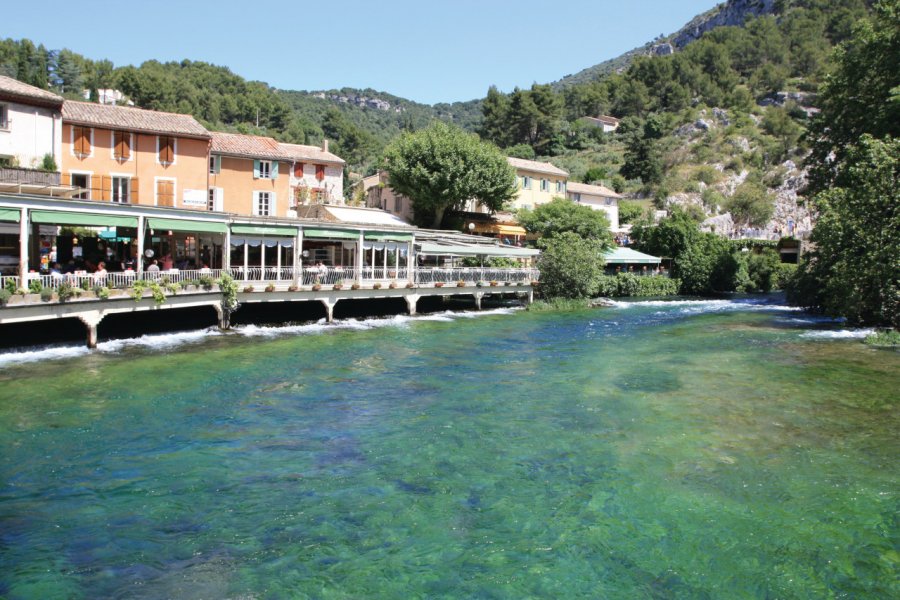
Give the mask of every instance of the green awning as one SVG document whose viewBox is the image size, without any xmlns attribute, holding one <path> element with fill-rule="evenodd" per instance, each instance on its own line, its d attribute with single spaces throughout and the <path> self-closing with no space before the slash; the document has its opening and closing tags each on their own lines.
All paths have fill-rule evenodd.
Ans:
<svg viewBox="0 0 900 600">
<path fill-rule="evenodd" d="M 201 221 L 197 221 L 177 219 L 149 218 L 147 221 L 149 229 L 170 230 L 193 232 L 224 233 L 227 231 L 227 224 L 221 222 Z"/>
<path fill-rule="evenodd" d="M 396 232 L 366 232 L 363 239 L 370 241 L 393 242 L 408 242 L 414 239 L 413 233 Z"/>
<path fill-rule="evenodd" d="M 297 227 L 285 226 L 237 225 L 231 225 L 231 230 L 233 234 L 248 235 L 280 236 L 287 237 L 296 237 L 298 231 Z"/>
<path fill-rule="evenodd" d="M 5 221 L 20 222 L 20 218 L 21 212 L 19 209 L 0 208 L 0 221 Z"/>
<path fill-rule="evenodd" d="M 604 256 L 606 264 L 659 264 L 662 259 L 649 255 L 624 247 L 616 247 L 605 252 Z"/>
<path fill-rule="evenodd" d="M 137 217 L 125 216 L 115 216 L 106 214 L 39 210 L 35 210 L 30 213 L 32 223 L 62 225 L 96 226 L 117 227 L 137 227 L 138 221 Z"/>
<path fill-rule="evenodd" d="M 303 234 L 305 238 L 326 239 L 336 239 L 359 240 L 359 232 L 353 231 L 331 229 L 311 228 L 303 228 Z"/>
<path fill-rule="evenodd" d="M 516 258 L 525 258 L 537 256 L 540 252 L 539 250 L 519 247 L 500 245 L 493 246 L 483 245 L 443 245 L 431 243 L 422 243 L 418 245 L 422 254 L 431 255 L 470 256 L 502 256 Z"/>
</svg>

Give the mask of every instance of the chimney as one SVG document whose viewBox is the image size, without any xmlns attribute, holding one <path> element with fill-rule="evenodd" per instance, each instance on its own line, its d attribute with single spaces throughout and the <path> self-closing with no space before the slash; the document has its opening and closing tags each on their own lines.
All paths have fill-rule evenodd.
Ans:
<svg viewBox="0 0 900 600">
<path fill-rule="evenodd" d="M 322 151 L 327 153 L 329 150 L 329 143 L 327 139 L 323 139 L 322 146 Z"/>
</svg>

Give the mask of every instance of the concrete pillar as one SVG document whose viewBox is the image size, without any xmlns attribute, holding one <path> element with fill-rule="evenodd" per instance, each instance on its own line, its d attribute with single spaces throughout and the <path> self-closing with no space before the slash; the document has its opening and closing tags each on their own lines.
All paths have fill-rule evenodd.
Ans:
<svg viewBox="0 0 900 600">
<path fill-rule="evenodd" d="M 137 255 L 135 258 L 135 270 L 139 279 L 144 270 L 144 258 L 143 251 L 144 253 L 145 235 L 144 231 L 145 225 L 145 217 L 142 215 L 138 215 L 138 223 L 136 240 L 137 246 Z"/>
<path fill-rule="evenodd" d="M 409 282 L 416 283 L 416 277 L 415 268 L 417 263 L 416 259 L 414 255 L 414 239 L 409 242 L 408 246 L 407 255 L 407 274 Z"/>
<path fill-rule="evenodd" d="M 298 233 L 294 244 L 293 259 L 293 285 L 299 286 L 302 279 L 302 254 L 303 232 L 302 228 L 298 228 Z"/>
<path fill-rule="evenodd" d="M 360 229 L 357 244 L 358 244 L 356 261 L 357 263 L 357 272 L 356 283 L 362 285 L 363 275 L 364 253 L 364 231 Z"/>
<path fill-rule="evenodd" d="M 87 336 L 86 340 L 88 348 L 94 349 L 97 345 L 98 334 L 97 329 L 99 324 L 103 318 L 103 314 L 98 311 L 93 311 L 79 315 L 79 319 L 83 322 L 87 330 Z"/>
<path fill-rule="evenodd" d="M 482 299 L 485 293 L 481 292 L 476 292 L 474 295 L 476 307 L 477 310 L 481 310 L 482 306 Z"/>
<path fill-rule="evenodd" d="M 534 292 L 535 291 L 531 290 L 527 292 L 526 300 L 526 304 L 530 305 L 531 304 L 533 303 L 534 299 Z"/>
<path fill-rule="evenodd" d="M 22 207 L 20 214 L 20 247 L 19 268 L 20 288 L 28 290 L 28 285 L 29 247 L 29 229 L 28 208 Z"/>
<path fill-rule="evenodd" d="M 409 315 L 417 315 L 417 302 L 420 296 L 416 294 L 410 294 L 405 297 L 408 307 Z"/>
<path fill-rule="evenodd" d="M 231 268 L 231 232 L 230 227 L 227 227 L 224 236 L 223 245 L 222 268 L 227 271 Z"/>
</svg>

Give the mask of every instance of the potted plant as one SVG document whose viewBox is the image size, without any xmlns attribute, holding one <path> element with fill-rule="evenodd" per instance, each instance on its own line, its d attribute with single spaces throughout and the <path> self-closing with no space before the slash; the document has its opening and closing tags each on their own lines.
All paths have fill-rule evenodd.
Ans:
<svg viewBox="0 0 900 600">
<path fill-rule="evenodd" d="M 253 285 L 248 285 L 243 288 L 243 292 L 246 293 L 251 293 L 255 291 L 255 289 Z"/>
<path fill-rule="evenodd" d="M 317 280 L 312 286 L 312 290 L 314 291 L 318 291 L 322 289 L 322 285 Z"/>
<path fill-rule="evenodd" d="M 498 281 L 494 280 L 493 280 L 489 282 L 490 287 L 496 287 L 499 285 Z"/>
<path fill-rule="evenodd" d="M 343 287 L 343 280 L 339 279 L 334 283 L 333 288 L 335 290 L 341 290 Z"/>
<path fill-rule="evenodd" d="M 270 283 L 265 287 L 265 291 L 268 292 L 273 292 L 275 291 L 275 287 L 274 284 Z"/>
<path fill-rule="evenodd" d="M 296 292 L 300 290 L 299 286 L 293 284 L 288 287 L 288 291 L 291 292 Z"/>
<path fill-rule="evenodd" d="M 440 288 L 444 286 L 444 282 L 435 282 L 433 287 Z"/>
<path fill-rule="evenodd" d="M 399 286 L 398 285 L 396 281 L 391 281 L 389 285 L 389 288 L 391 289 L 395 289 Z"/>
<path fill-rule="evenodd" d="M 412 289 L 416 286 L 415 285 L 414 283 L 410 281 L 411 282 L 407 282 L 406 287 L 408 289 Z"/>
<path fill-rule="evenodd" d="M 380 282 L 374 282 L 373 285 L 373 289 L 381 289 L 382 285 Z"/>
<path fill-rule="evenodd" d="M 352 290 L 356 290 L 360 289 L 360 284 L 356 282 L 355 281 L 352 285 L 351 283 L 351 288 Z"/>
<path fill-rule="evenodd" d="M 464 280 L 458 280 L 457 283 L 457 287 L 465 287 L 466 284 Z"/>
</svg>

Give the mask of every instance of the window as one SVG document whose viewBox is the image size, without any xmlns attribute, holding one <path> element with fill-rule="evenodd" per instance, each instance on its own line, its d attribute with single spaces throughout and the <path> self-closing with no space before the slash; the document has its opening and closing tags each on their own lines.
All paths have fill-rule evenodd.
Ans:
<svg viewBox="0 0 900 600">
<path fill-rule="evenodd" d="M 325 177 L 325 166 L 323 165 L 316 165 L 316 172 L 315 176 L 318 181 L 323 181 Z"/>
<path fill-rule="evenodd" d="M 272 194 L 269 192 L 254 192 L 256 199 L 254 210 L 254 214 L 260 216 L 270 216 L 272 209 Z"/>
<path fill-rule="evenodd" d="M 540 188 L 542 192 L 549 192 L 549 180 L 545 179 L 541 179 L 541 186 Z"/>
<path fill-rule="evenodd" d="M 297 178 L 302 178 L 304 175 L 304 163 L 295 163 L 294 166 L 294 177 Z"/>
<path fill-rule="evenodd" d="M 400 214 L 402 211 L 402 197 L 396 195 L 395 200 L 395 213 Z"/>
<path fill-rule="evenodd" d="M 129 201 L 130 180 L 126 177 L 117 177 L 113 176 L 112 178 L 111 201 L 115 203 L 128 203 Z"/>
<path fill-rule="evenodd" d="M 573 196 L 574 201 L 576 202 L 580 202 L 581 200 L 581 194 L 579 193 L 574 193 Z"/>
<path fill-rule="evenodd" d="M 527 176 L 523 176 L 522 179 L 522 188 L 525 189 L 531 189 L 531 178 Z"/>
<path fill-rule="evenodd" d="M 8 110 L 8 106 L 4 104 L 0 104 L 0 129 L 8 129 L 9 127 Z"/>
<path fill-rule="evenodd" d="M 131 135 L 132 134 L 120 131 L 113 131 L 113 157 L 118 160 L 129 160 L 131 156 Z"/>
<path fill-rule="evenodd" d="M 258 178 L 265 179 L 271 178 L 271 174 L 272 170 L 270 161 L 264 161 L 260 160 L 262 161 L 258 161 L 259 166 L 258 171 Z"/>
<path fill-rule="evenodd" d="M 90 199 L 90 175 L 86 174 L 71 173 L 71 184 L 72 186 L 83 190 L 74 195 L 73 198 L 80 199 Z"/>
<path fill-rule="evenodd" d="M 158 206 L 173 207 L 175 206 L 175 180 L 161 179 L 156 181 L 156 197 Z"/>
<path fill-rule="evenodd" d="M 90 156 L 91 152 L 92 131 L 90 127 L 74 126 L 72 127 L 73 143 L 73 152 L 77 157 L 82 158 Z"/>
<path fill-rule="evenodd" d="M 210 156 L 209 167 L 209 174 L 216 174 L 220 173 L 221 169 L 221 156 Z"/>
<path fill-rule="evenodd" d="M 209 211 L 214 211 L 215 209 L 216 192 L 215 188 L 209 188 L 208 192 L 207 209 Z"/>
<path fill-rule="evenodd" d="M 556 192 L 559 193 L 564 193 L 565 191 L 565 183 L 562 181 L 557 181 L 556 184 Z"/>
<path fill-rule="evenodd" d="M 608 198 L 605 198 L 605 203 L 607 206 L 611 206 L 613 204 L 613 200 L 614 199 L 606 197 Z"/>
<path fill-rule="evenodd" d="M 175 148 L 175 138 L 171 136 L 158 136 L 158 163 L 165 165 L 169 165 L 175 162 L 176 149 Z"/>
</svg>

